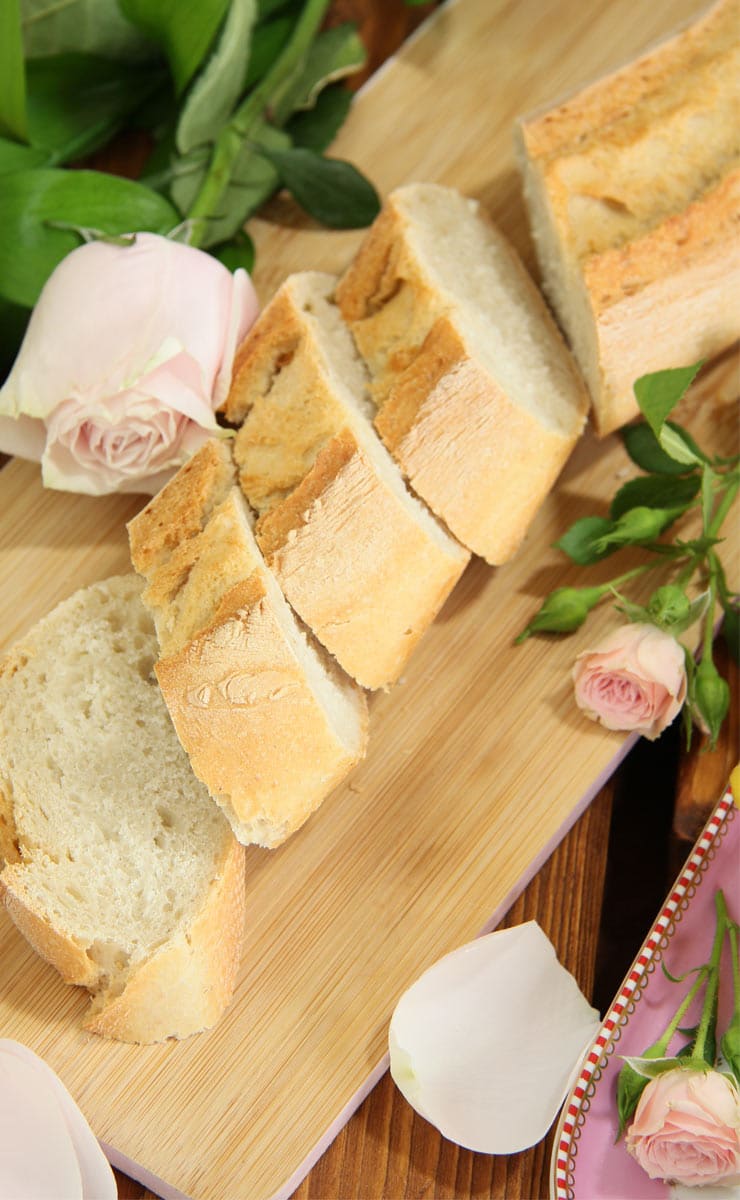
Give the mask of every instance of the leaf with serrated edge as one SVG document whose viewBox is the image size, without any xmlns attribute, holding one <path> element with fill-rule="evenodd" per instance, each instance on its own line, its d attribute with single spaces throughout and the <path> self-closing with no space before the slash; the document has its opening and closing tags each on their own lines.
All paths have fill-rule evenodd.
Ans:
<svg viewBox="0 0 740 1200">
<path fill-rule="evenodd" d="M 216 49 L 195 81 L 185 101 L 176 131 L 176 144 L 179 151 L 184 154 L 196 146 L 214 141 L 229 118 L 242 92 L 249 58 L 252 33 L 256 16 L 256 0 L 232 0 Z"/>
<path fill-rule="evenodd" d="M 662 426 L 673 409 L 686 392 L 703 364 L 701 361 L 690 366 L 668 369 L 643 376 L 634 383 L 634 391 L 639 407 L 658 439 Z"/>
</svg>

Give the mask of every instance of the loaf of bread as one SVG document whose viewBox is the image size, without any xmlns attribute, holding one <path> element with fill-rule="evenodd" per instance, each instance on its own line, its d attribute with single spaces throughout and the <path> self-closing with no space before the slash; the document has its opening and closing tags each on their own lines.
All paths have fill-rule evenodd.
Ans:
<svg viewBox="0 0 740 1200">
<path fill-rule="evenodd" d="M 78 592 L 53 610 L 0 662 L 0 891 L 9 914 L 32 945 L 70 983 L 90 988 L 94 1001 L 84 1025 L 88 1030 L 126 1041 L 145 1043 L 186 1036 L 212 1026 L 230 1001 L 244 932 L 244 853 L 223 816 L 193 774 L 175 733 L 152 671 L 158 648 L 152 622 L 140 599 L 141 583 L 133 574 L 108 580 Z"/>
<path fill-rule="evenodd" d="M 245 497 L 258 515 L 255 538 L 292 607 L 348 673 L 367 689 L 386 687 L 397 680 L 412 651 L 462 573 L 470 556 L 407 489 L 397 466 L 373 429 L 366 372 L 354 349 L 352 338 L 332 301 L 335 278 L 318 272 L 291 275 L 255 324 L 237 354 L 225 416 L 239 426 L 234 452 Z"/>
<path fill-rule="evenodd" d="M 142 598 L 154 617 L 161 653 L 155 669 L 171 718 L 194 771 L 223 810 L 240 842 L 275 847 L 296 830 L 364 755 L 367 737 L 366 696 L 301 629 L 254 541 L 251 515 L 238 486 L 229 441 L 209 440 L 128 526 L 132 563 L 148 582 Z"/>
<path fill-rule="evenodd" d="M 737 0 L 720 0 L 696 23 L 629 66 L 588 87 L 563 104 L 520 122 L 518 140 L 525 194 L 545 288 L 572 345 L 591 392 L 596 430 L 605 435 L 638 414 L 632 385 L 642 374 L 711 358 L 740 337 L 740 7 Z"/>
<path fill-rule="evenodd" d="M 587 402 L 584 386 L 539 293 L 505 238 L 480 215 L 477 205 L 453 190 L 432 184 L 412 184 L 392 193 L 337 287 L 336 299 L 370 372 L 372 397 L 378 409 L 375 426 L 415 491 L 463 544 L 495 565 L 512 558 L 583 429 Z"/>
</svg>

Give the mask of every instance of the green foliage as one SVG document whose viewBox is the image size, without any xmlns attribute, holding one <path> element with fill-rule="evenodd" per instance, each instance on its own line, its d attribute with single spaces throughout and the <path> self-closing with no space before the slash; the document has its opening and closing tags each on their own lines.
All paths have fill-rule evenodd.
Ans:
<svg viewBox="0 0 740 1200">
<path fill-rule="evenodd" d="M 26 141 L 28 131 L 26 105 L 26 86 L 19 0 L 4 0 L 0 6 L 0 135 Z"/>
<path fill-rule="evenodd" d="M 228 8 L 229 0 L 119 0 L 120 7 L 125 16 L 144 33 L 163 48 L 167 56 L 177 92 L 182 92 L 200 66 L 214 39 Z"/>
<path fill-rule="evenodd" d="M 92 171 L 37 168 L 5 175 L 0 193 L 0 275 L 4 297 L 19 305 L 32 306 L 49 274 L 65 255 L 80 244 L 80 238 L 67 229 L 55 227 L 55 223 L 93 228 L 112 235 L 138 230 L 165 232 L 177 223 L 177 214 L 165 199 L 140 183 Z M 18 254 L 18 246 L 23 246 L 23 255 Z"/>
<path fill-rule="evenodd" d="M 702 621 L 702 659 L 697 667 L 691 654 L 686 653 L 688 697 L 682 715 L 688 743 L 691 737 L 692 714 L 708 732 L 713 746 L 728 710 L 728 687 L 717 671 L 711 654 L 716 605 L 723 609 L 726 635 L 734 654 L 740 655 L 740 597 L 730 592 L 718 552 L 722 527 L 740 488 L 740 457 L 708 457 L 683 427 L 667 419 L 696 375 L 701 364 L 644 375 L 634 386 L 645 420 L 623 431 L 623 441 L 629 457 L 644 472 L 619 488 L 610 505 L 609 516 L 591 515 L 578 518 L 554 545 L 579 566 L 591 566 L 624 547 L 650 555 L 649 559 L 601 584 L 601 595 L 612 593 L 618 609 L 629 621 L 651 623 L 676 638 Z M 575 615 L 563 615 L 563 596 L 575 596 L 590 590 L 565 587 L 553 591 L 516 641 L 521 641 L 537 632 L 569 632 L 584 622 L 588 609 L 574 608 Z M 654 591 L 647 605 L 634 602 L 621 591 L 623 583 L 659 567 L 676 575 Z M 703 523 L 700 535 L 689 540 L 664 541 L 663 534 L 684 514 L 698 508 Z M 702 591 L 691 599 L 686 589 L 693 576 L 699 577 Z"/>
<path fill-rule="evenodd" d="M 117 60 L 140 63 L 144 58 L 153 58 L 157 52 L 150 42 L 124 15 L 117 0 L 49 0 L 21 0 L 22 32 L 26 60 L 71 52 L 90 53 Z"/>
<path fill-rule="evenodd" d="M 309 214 L 322 223 L 332 228 L 351 229 L 365 226 L 373 220 L 380 210 L 380 200 L 374 188 L 354 166 L 341 160 L 326 158 L 309 149 L 296 147 L 274 150 L 262 145 L 259 152 L 275 167 L 282 183 Z"/>
<path fill-rule="evenodd" d="M 250 54 L 251 35 L 256 16 L 256 0 L 232 0 L 218 43 L 213 53 L 191 88 L 183 106 L 177 126 L 175 139 L 177 148 L 182 154 L 197 146 L 214 141 L 228 120 L 242 92 Z"/>
</svg>

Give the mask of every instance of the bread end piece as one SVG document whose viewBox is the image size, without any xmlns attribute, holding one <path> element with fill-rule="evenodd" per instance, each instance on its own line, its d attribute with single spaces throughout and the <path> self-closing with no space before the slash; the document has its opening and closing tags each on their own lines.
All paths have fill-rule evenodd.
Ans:
<svg viewBox="0 0 740 1200">
<path fill-rule="evenodd" d="M 732 345 L 740 335 L 740 164 L 736 114 L 740 103 L 740 17 L 736 0 L 719 0 L 691 26 L 627 66 L 589 86 L 561 104 L 518 122 L 516 140 L 531 227 L 546 291 L 582 369 L 591 393 L 595 429 L 603 436 L 639 414 L 633 383 L 647 373 L 711 358 Z"/>
</svg>

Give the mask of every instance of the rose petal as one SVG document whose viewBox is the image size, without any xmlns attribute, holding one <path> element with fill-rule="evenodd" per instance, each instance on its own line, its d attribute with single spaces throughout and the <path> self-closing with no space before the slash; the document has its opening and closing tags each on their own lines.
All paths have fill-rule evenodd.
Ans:
<svg viewBox="0 0 740 1200">
<path fill-rule="evenodd" d="M 394 1012 L 389 1031 L 392 1076 L 409 1103 L 448 1138 L 470 1149 L 493 1154 L 510 1154 L 533 1145 L 543 1137 L 557 1114 L 585 1051 L 599 1030 L 599 1017 L 580 992 L 574 979 L 558 962 L 552 945 L 535 922 L 489 934 L 443 957 L 403 994 Z"/>
<path fill-rule="evenodd" d="M 36 1073 L 37 1086 L 46 1088 L 56 1101 L 67 1128 L 77 1160 L 83 1200 L 117 1200 L 117 1185 L 111 1168 L 83 1114 L 62 1082 L 51 1067 L 24 1045 L 10 1040 L 0 1039 L 0 1075 L 4 1075 L 4 1066 L 11 1057 L 22 1063 Z M 36 1132 L 36 1153 L 38 1153 L 39 1131 L 37 1127 Z M 58 1195 L 56 1190 L 46 1195 Z"/>
<path fill-rule="evenodd" d="M 213 408 L 218 411 L 224 403 L 230 387 L 235 353 L 237 348 L 256 319 L 259 309 L 257 297 L 250 278 L 243 269 L 237 269 L 233 277 L 232 301 L 224 344 L 221 365 L 213 391 Z"/>
<path fill-rule="evenodd" d="M 44 450 L 46 439 L 46 429 L 43 421 L 26 416 L 16 417 L 9 417 L 0 415 L 0 452 L 34 461 L 40 461 Z"/>
<path fill-rule="evenodd" d="M 56 1098 L 49 1088 L 42 1082 L 33 1066 L 14 1055 L 3 1053 L 0 1060 L 0 1200 L 83 1200 L 82 1179 L 77 1157 L 68 1127 Z"/>
</svg>

